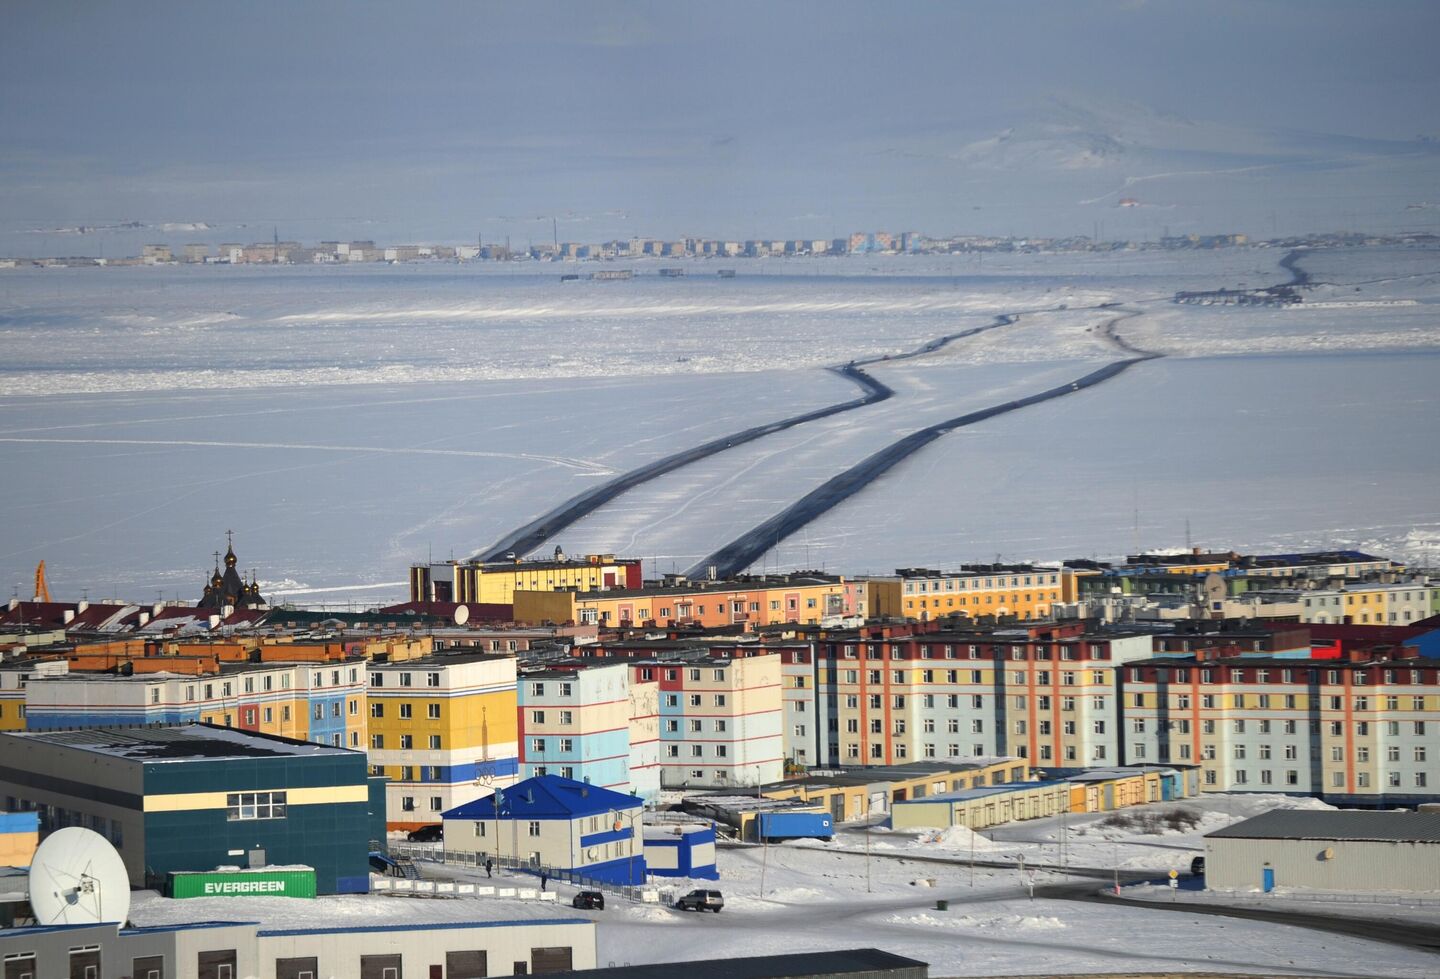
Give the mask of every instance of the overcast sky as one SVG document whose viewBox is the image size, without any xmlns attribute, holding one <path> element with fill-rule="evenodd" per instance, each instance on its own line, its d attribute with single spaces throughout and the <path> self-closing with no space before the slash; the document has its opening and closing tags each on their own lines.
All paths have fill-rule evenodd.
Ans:
<svg viewBox="0 0 1440 979">
<path fill-rule="evenodd" d="M 1429 0 L 1079 0 L 932 3 L 383 3 L 9 3 L 0 13 L 0 218 L 57 224 L 117 221 L 285 222 L 297 237 L 320 237 L 327 225 L 372 220 L 399 234 L 468 237 L 479 230 L 521 234 L 541 216 L 559 215 L 573 238 L 636 233 L 732 235 L 840 232 L 873 220 L 940 231 L 987 194 L 1025 196 L 1029 184 L 974 183 L 972 145 L 1007 128 L 1054 121 L 1055 103 L 1121 108 L 1120 118 L 1144 119 L 1141 108 L 1232 129 L 1332 134 L 1397 145 L 1440 134 L 1440 4 Z M 1116 174 L 1079 173 L 1087 192 Z M 1144 162 L 1126 162 L 1123 176 L 1143 176 Z"/>
</svg>

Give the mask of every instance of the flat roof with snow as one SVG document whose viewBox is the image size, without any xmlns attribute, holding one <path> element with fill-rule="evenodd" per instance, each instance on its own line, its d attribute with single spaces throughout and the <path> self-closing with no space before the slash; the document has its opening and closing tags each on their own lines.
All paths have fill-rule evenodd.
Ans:
<svg viewBox="0 0 1440 979">
<path fill-rule="evenodd" d="M 1206 838 L 1325 840 L 1440 843 L 1440 812 L 1346 811 L 1276 809 L 1207 834 Z"/>
</svg>

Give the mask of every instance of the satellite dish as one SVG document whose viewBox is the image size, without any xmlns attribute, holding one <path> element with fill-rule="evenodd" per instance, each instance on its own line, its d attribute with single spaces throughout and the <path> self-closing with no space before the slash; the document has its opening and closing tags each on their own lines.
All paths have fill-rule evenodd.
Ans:
<svg viewBox="0 0 1440 979">
<path fill-rule="evenodd" d="M 453 620 L 457 626 L 462 626 L 467 623 L 470 615 L 468 606 L 462 604 L 457 606 L 453 614 Z"/>
<path fill-rule="evenodd" d="M 50 834 L 34 852 L 29 873 L 29 901 L 38 925 L 111 923 L 124 924 L 128 919 L 131 903 L 130 882 L 122 858 L 106 839 L 93 831 L 77 827 L 67 827 Z"/>
</svg>

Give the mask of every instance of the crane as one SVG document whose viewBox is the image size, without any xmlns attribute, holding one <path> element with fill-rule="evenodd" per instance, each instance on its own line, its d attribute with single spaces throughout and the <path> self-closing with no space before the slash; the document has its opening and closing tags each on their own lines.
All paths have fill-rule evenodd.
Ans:
<svg viewBox="0 0 1440 979">
<path fill-rule="evenodd" d="M 42 559 L 37 566 L 35 573 L 33 602 L 51 603 L 51 599 L 45 573 L 45 563 Z"/>
</svg>

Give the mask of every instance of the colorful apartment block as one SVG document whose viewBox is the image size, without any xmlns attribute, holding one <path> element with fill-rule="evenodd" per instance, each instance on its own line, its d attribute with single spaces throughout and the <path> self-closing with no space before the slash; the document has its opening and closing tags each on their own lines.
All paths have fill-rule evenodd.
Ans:
<svg viewBox="0 0 1440 979">
<path fill-rule="evenodd" d="M 517 590 L 514 594 L 514 615 L 517 622 L 594 624 L 613 627 L 655 625 L 752 628 L 790 623 L 813 625 L 855 614 L 853 605 L 846 604 L 866 592 L 847 589 L 845 580 L 837 576 L 799 574 L 766 576 L 727 582 L 690 582 L 670 586 L 597 592 Z"/>
<path fill-rule="evenodd" d="M 900 615 L 922 621 L 954 616 L 973 618 L 984 616 L 1008 616 L 1023 620 L 1050 618 L 1053 605 L 1074 601 L 1076 596 L 1075 571 L 1069 568 L 1052 567 L 992 565 L 962 567 L 957 573 L 923 569 L 900 569 L 901 599 Z"/>
<path fill-rule="evenodd" d="M 1335 804 L 1356 806 L 1411 805 L 1440 798 L 1436 735 L 1440 730 L 1440 660 L 1419 658 L 1355 661 L 1246 658 L 1211 660 L 1194 657 L 1165 657 L 1130 663 L 1122 672 L 1124 762 L 1200 765 L 1202 790 L 1276 792 L 1317 795 Z"/>
<path fill-rule="evenodd" d="M 798 751 L 814 752 L 820 764 L 855 766 L 1002 756 L 1018 757 L 1036 766 L 1113 765 L 1118 756 L 1116 717 L 1117 666 L 1153 655 L 1149 635 L 1088 634 L 1082 624 L 1046 624 L 987 631 L 945 631 L 893 637 L 875 629 L 819 642 L 813 672 L 815 735 L 804 745 L 793 739 L 789 750 L 798 762 Z M 786 692 L 793 701 L 804 696 L 793 686 Z M 805 664 L 797 664 L 792 679 L 803 677 Z"/>
<path fill-rule="evenodd" d="M 755 785 L 777 780 L 783 775 L 782 703 L 779 657 L 772 654 L 738 659 L 695 658 L 685 662 L 630 661 L 632 683 L 657 683 L 659 696 L 660 781 L 663 788 L 719 788 Z"/>
<path fill-rule="evenodd" d="M 1306 623 L 1364 625 L 1407 625 L 1429 617 L 1440 600 L 1440 588 L 1422 580 L 1399 583 L 1353 583 L 1337 589 L 1306 591 L 1299 596 L 1301 621 Z"/>
<path fill-rule="evenodd" d="M 364 748 L 366 727 L 364 663 L 353 661 L 321 663 L 258 663 L 228 664 L 206 673 L 136 672 L 131 675 L 80 673 L 31 677 L 25 687 L 26 729 L 32 730 L 202 723 L 288 737 L 334 747 Z M 156 656 L 140 662 L 159 669 L 187 661 Z"/>
<path fill-rule="evenodd" d="M 386 823 L 392 829 L 410 829 L 439 821 L 442 813 L 514 783 L 518 774 L 516 659 L 509 654 L 468 653 L 455 655 L 438 655 L 403 663 L 369 663 L 369 756 L 372 775 L 388 777 Z"/>
<path fill-rule="evenodd" d="M 623 663 L 577 668 L 523 670 L 518 680 L 518 695 L 521 778 L 531 778 L 548 774 L 630 794 L 630 714 L 629 671 Z"/>
<path fill-rule="evenodd" d="M 516 590 L 542 591 L 569 590 L 588 592 L 620 588 L 638 588 L 641 584 L 641 563 L 639 559 L 618 558 L 608 554 L 594 554 L 571 560 L 558 551 L 554 560 L 515 560 L 488 562 L 448 562 L 412 566 L 410 570 L 410 600 L 417 603 L 426 601 L 502 605 L 512 604 Z"/>
</svg>

